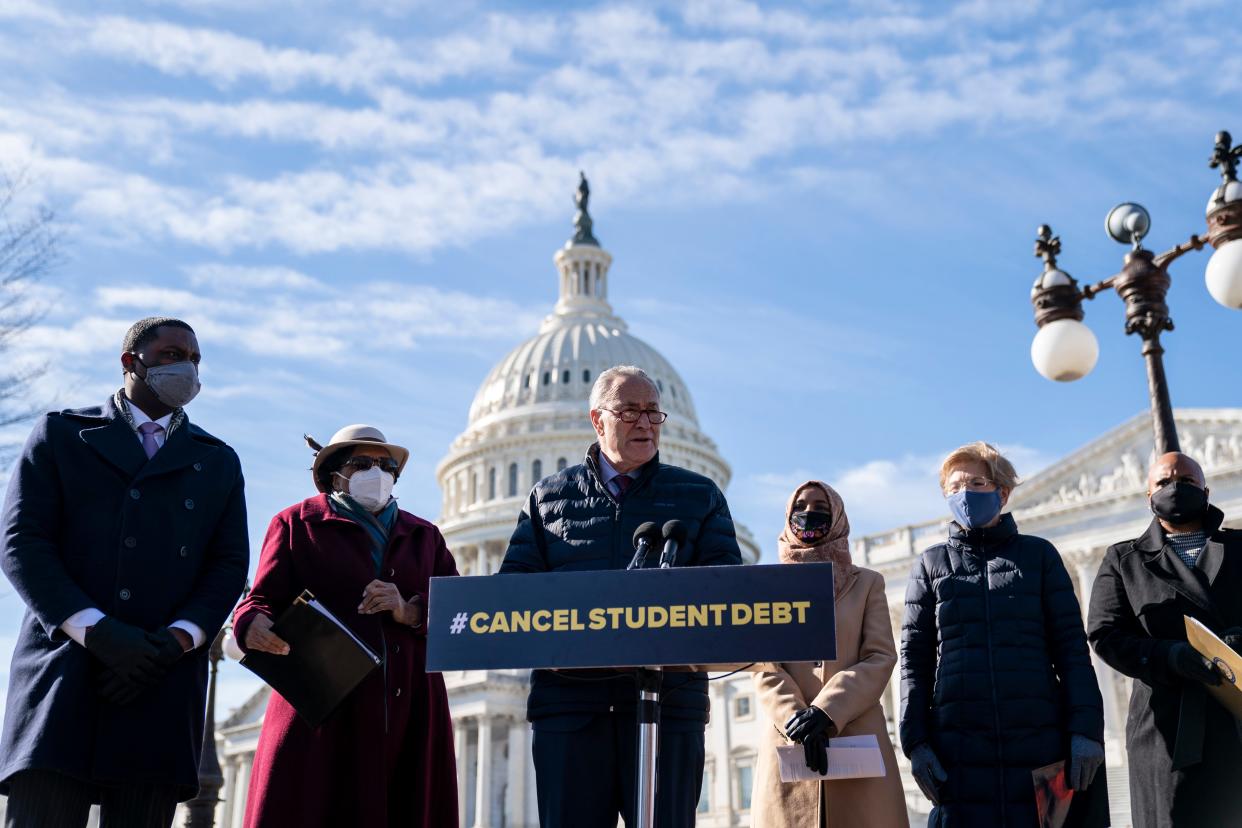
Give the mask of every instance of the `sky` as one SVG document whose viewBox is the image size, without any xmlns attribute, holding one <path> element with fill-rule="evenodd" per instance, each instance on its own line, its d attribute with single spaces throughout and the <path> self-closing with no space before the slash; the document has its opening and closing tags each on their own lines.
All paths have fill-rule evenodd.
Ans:
<svg viewBox="0 0 1242 828">
<path fill-rule="evenodd" d="M 324 440 L 344 423 L 372 422 L 413 452 L 396 492 L 404 508 L 434 520 L 441 502 L 434 474 L 488 369 L 534 330 L 557 298 L 552 253 L 569 237 L 578 170 L 590 177 L 595 234 L 613 255 L 609 298 L 632 332 L 660 349 L 689 384 L 702 425 L 734 469 L 729 503 L 772 559 L 787 494 L 801 480 L 824 478 L 843 492 L 856 536 L 942 515 L 935 468 L 948 449 L 978 438 L 999 443 L 1027 476 L 1146 409 L 1144 365 L 1114 293 L 1087 302 L 1086 321 L 1101 343 L 1097 369 L 1079 383 L 1048 383 L 1032 369 L 1030 287 L 1042 266 L 1031 254 L 1037 226 L 1048 222 L 1063 241 L 1062 267 L 1086 283 L 1112 276 L 1126 251 L 1103 233 L 1104 214 L 1122 200 L 1144 203 L 1154 218 L 1147 245 L 1159 251 L 1204 230 L 1203 208 L 1220 178 L 1206 165 L 1218 129 L 1242 135 L 1242 65 L 1225 2 L 1080 3 L 1015 0 L 916 3 L 712 0 L 562 3 L 280 0 L 0 0 L 0 169 L 25 183 L 18 209 L 46 206 L 56 212 L 63 262 L 30 293 L 45 315 L 5 356 L 11 364 L 47 367 L 30 393 L 47 410 L 96 404 L 119 385 L 119 342 L 130 322 L 151 314 L 182 316 L 199 333 L 204 388 L 189 416 L 234 446 L 244 462 L 254 557 L 269 517 L 311 493 L 304 431 Z M 1175 405 L 1242 406 L 1241 316 L 1213 303 L 1203 284 L 1204 251 L 1174 264 L 1166 363 Z M 6 666 L 23 607 L 8 584 L 0 584 L 0 671 Z M 238 666 L 223 668 L 222 711 L 256 686 Z M 25 439 L 25 423 L 0 434 L 10 444 Z"/>
</svg>

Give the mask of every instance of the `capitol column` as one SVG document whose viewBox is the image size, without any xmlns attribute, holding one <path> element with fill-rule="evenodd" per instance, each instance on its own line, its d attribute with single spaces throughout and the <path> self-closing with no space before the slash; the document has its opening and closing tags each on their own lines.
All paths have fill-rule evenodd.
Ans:
<svg viewBox="0 0 1242 828">
<path fill-rule="evenodd" d="M 1089 646 L 1091 657 L 1103 698 L 1103 709 L 1106 734 L 1117 736 L 1120 740 L 1117 744 L 1124 744 L 1125 719 L 1118 707 L 1118 696 L 1116 686 L 1116 674 L 1112 668 L 1101 660 Z M 1082 598 L 1082 611 L 1085 623 L 1095 578 L 1102 555 L 1098 557 L 1088 550 L 1082 550 L 1074 555 L 1075 573 Z"/>
<path fill-rule="evenodd" d="M 525 719 L 520 718 L 509 721 L 508 729 L 508 744 L 509 748 L 507 798 L 506 809 L 507 821 L 521 828 L 527 828 L 526 815 L 527 768 L 530 761 L 529 752 L 529 732 L 530 726 Z"/>
<path fill-rule="evenodd" d="M 485 713 L 478 718 L 478 747 L 476 753 L 477 764 L 475 800 L 475 820 L 473 828 L 491 828 L 491 802 L 492 738 L 491 716 Z"/>
<path fill-rule="evenodd" d="M 464 823 L 467 811 L 468 771 L 468 750 L 469 746 L 467 725 L 468 719 L 463 718 L 455 722 L 454 731 L 458 806 L 459 819 Z"/>
<path fill-rule="evenodd" d="M 714 729 L 715 744 L 711 750 L 715 755 L 712 783 L 714 790 L 711 796 L 711 810 L 722 811 L 729 815 L 727 824 L 735 824 L 736 813 L 733 798 L 733 768 L 730 699 L 731 683 L 727 680 L 721 680 L 708 684 L 716 690 L 716 699 L 711 702 L 711 707 L 719 712 Z"/>
</svg>

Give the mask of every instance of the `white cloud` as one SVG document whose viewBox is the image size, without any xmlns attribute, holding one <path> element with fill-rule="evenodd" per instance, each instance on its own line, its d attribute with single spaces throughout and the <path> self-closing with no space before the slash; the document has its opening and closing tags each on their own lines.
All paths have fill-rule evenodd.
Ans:
<svg viewBox="0 0 1242 828">
<path fill-rule="evenodd" d="M 1190 83 L 1224 86 L 1214 70 L 1226 48 L 1210 35 L 1194 34 L 1192 10 L 1071 13 L 1019 0 L 1003 3 L 810 12 L 737 0 L 697 0 L 680 12 L 627 5 L 598 5 L 559 15 L 524 12 L 459 15 L 408 38 L 365 17 L 320 38 L 292 43 L 233 32 L 222 10 L 208 27 L 125 16 L 41 12 L 35 5 L 7 0 L 0 13 L 20 23 L 30 44 L 76 43 L 69 60 L 138 64 L 154 81 L 192 77 L 217 85 L 220 94 L 167 93 L 114 97 L 54 86 L 32 95 L 27 84 L 0 84 L 0 143 L 24 148 L 59 193 L 72 200 L 72 216 L 119 240 L 171 239 L 216 250 L 279 247 L 305 254 L 348 249 L 427 250 L 466 243 L 563 209 L 560 193 L 583 165 L 615 206 L 671 201 L 687 191 L 727 199 L 752 198 L 775 180 L 783 185 L 850 173 L 846 162 L 823 159 L 868 146 L 891 146 L 967 128 L 1041 129 L 1128 121 L 1140 108 L 1166 119 L 1194 114 L 1184 92 Z M 235 149 L 240 158 L 257 149 L 274 159 L 261 170 L 229 164 Z M 206 157 L 213 174 L 201 175 L 197 162 Z"/>
<path fill-rule="evenodd" d="M 509 301 L 428 286 L 375 281 L 350 284 L 348 288 L 335 288 L 290 269 L 207 264 L 190 268 L 189 282 L 198 289 L 133 285 L 98 287 L 82 305 L 61 307 L 57 316 L 74 320 L 67 324 L 43 323 L 30 330 L 20 343 L 18 357 L 48 351 L 64 356 L 104 355 L 118 350 L 121 339 L 131 321 L 149 315 L 175 315 L 192 324 L 201 339 L 224 343 L 258 356 L 278 354 L 283 358 L 342 361 L 361 353 L 387 353 L 418 348 L 430 342 L 453 343 L 468 349 L 491 348 L 529 333 L 542 317 L 535 309 Z"/>
<path fill-rule="evenodd" d="M 214 290 L 247 291 L 276 288 L 306 291 L 319 291 L 327 289 L 323 283 L 292 268 L 280 266 L 260 267 L 217 264 L 202 264 L 184 268 L 191 285 L 198 287 L 208 287 Z"/>
</svg>

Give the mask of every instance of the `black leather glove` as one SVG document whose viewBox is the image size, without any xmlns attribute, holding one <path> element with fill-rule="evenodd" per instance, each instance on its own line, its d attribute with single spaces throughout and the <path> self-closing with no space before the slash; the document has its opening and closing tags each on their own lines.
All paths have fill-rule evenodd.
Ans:
<svg viewBox="0 0 1242 828">
<path fill-rule="evenodd" d="M 833 722 L 825 712 L 812 705 L 800 711 L 789 718 L 785 724 L 785 731 L 788 738 L 796 742 L 803 742 L 811 736 L 828 736 L 834 728 Z"/>
<path fill-rule="evenodd" d="M 809 769 L 820 775 L 826 774 L 828 767 L 827 749 L 828 745 L 828 737 L 816 734 L 805 738 L 802 743 L 803 744 L 806 763 Z"/>
<path fill-rule="evenodd" d="M 1234 627 L 1224 631 L 1221 637 L 1223 642 L 1237 653 L 1242 654 L 1242 627 Z"/>
<path fill-rule="evenodd" d="M 914 748 L 910 756 L 912 768 L 912 773 L 918 786 L 931 802 L 935 805 L 939 805 L 939 784 L 947 780 L 947 774 L 929 744 L 923 743 Z"/>
<path fill-rule="evenodd" d="M 157 660 L 159 649 L 149 641 L 146 632 L 139 628 L 106 615 L 87 631 L 84 638 L 84 645 L 89 652 L 103 663 L 106 668 L 100 684 L 100 693 L 108 700 L 121 705 L 134 699 L 141 690 L 158 680 L 165 670 Z"/>
<path fill-rule="evenodd" d="M 1199 682 L 1210 685 L 1216 685 L 1220 683 L 1221 678 L 1214 666 L 1209 662 L 1187 642 L 1177 642 L 1168 652 L 1168 667 L 1170 671 L 1186 680 Z"/>
</svg>

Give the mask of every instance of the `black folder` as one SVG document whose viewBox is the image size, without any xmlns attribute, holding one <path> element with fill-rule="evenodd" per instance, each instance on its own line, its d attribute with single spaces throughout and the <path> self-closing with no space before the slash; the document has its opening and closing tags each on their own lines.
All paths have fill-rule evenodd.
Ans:
<svg viewBox="0 0 1242 828">
<path fill-rule="evenodd" d="M 289 702 L 312 728 L 321 724 L 350 692 L 382 663 L 382 659 L 308 592 L 304 591 L 273 624 L 272 631 L 289 644 L 290 652 L 284 656 L 256 651 L 247 652 L 240 663 L 258 676 Z"/>
</svg>

